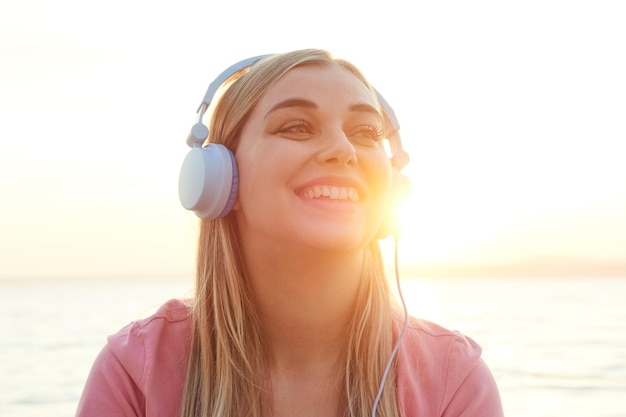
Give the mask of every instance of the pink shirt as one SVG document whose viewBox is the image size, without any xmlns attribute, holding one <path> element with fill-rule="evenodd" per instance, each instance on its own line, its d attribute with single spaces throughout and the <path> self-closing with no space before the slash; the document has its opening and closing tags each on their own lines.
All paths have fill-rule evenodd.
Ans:
<svg viewBox="0 0 626 417">
<path fill-rule="evenodd" d="M 93 365 L 77 410 L 76 417 L 175 417 L 179 415 L 187 362 L 187 349 L 190 339 L 189 305 L 179 299 L 166 302 L 153 316 L 132 323 L 110 337 Z M 398 395 L 403 417 L 502 417 L 503 413 L 499 395 L 493 376 L 481 357 L 481 349 L 472 339 L 423 320 L 413 319 L 398 352 Z"/>
</svg>

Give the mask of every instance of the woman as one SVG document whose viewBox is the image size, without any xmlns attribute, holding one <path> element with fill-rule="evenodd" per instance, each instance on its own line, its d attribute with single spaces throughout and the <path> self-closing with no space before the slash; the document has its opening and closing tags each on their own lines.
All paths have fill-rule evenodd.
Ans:
<svg viewBox="0 0 626 417">
<path fill-rule="evenodd" d="M 493 376 L 480 358 L 480 348 L 469 338 L 427 322 L 411 318 L 404 330 L 404 315 L 395 307 L 386 281 L 377 239 L 387 234 L 386 219 L 398 188 L 393 186 L 397 179 L 382 139 L 394 136 L 389 113 L 382 108 L 376 93 L 354 66 L 318 50 L 305 50 L 266 57 L 230 77 L 213 109 L 207 141 L 232 151 L 235 161 L 232 205 L 216 214 L 201 213 L 195 296 L 191 302 L 171 300 L 153 316 L 129 325 L 111 337 L 94 365 L 78 408 L 77 416 L 231 416 L 435 416 L 502 416 L 502 409 Z M 195 129 L 195 141 L 204 140 Z"/>
</svg>

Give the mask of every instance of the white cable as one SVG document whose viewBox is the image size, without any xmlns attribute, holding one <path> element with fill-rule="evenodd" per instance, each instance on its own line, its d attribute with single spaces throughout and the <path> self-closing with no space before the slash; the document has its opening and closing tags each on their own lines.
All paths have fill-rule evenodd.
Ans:
<svg viewBox="0 0 626 417">
<path fill-rule="evenodd" d="M 394 255 L 395 275 L 398 292 L 404 311 L 404 323 L 400 334 L 393 348 L 385 368 L 379 387 L 378 391 L 372 410 L 371 416 L 376 417 L 376 413 L 379 402 L 382 395 L 383 389 L 391 367 L 394 358 L 400 346 L 401 342 L 405 335 L 408 325 L 409 320 L 408 311 L 402 292 L 400 283 L 398 259 L 398 245 L 399 237 L 397 233 L 394 237 Z"/>
</svg>

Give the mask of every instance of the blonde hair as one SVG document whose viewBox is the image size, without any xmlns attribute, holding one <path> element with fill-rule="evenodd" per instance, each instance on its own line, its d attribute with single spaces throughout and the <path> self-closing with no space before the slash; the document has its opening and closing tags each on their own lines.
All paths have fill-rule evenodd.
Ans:
<svg viewBox="0 0 626 417">
<path fill-rule="evenodd" d="M 266 356 L 260 330 L 260 321 L 249 289 L 238 240 L 236 222 L 231 214 L 215 220 L 201 220 L 197 257 L 196 290 L 192 310 L 192 331 L 186 380 L 181 407 L 181 417 L 262 417 L 272 412 L 262 408 L 268 397 Z M 343 363 L 343 381 L 340 394 L 341 401 L 339 414 L 351 417 L 370 415 L 385 365 L 392 349 L 393 327 L 392 299 L 385 276 L 378 240 L 373 240 L 367 247 L 357 305 L 348 331 Z M 273 84 L 292 68 L 304 65 L 340 65 L 349 70 L 369 87 L 368 83 L 358 70 L 348 62 L 333 58 L 325 51 L 308 49 L 272 56 L 259 61 L 230 85 L 215 106 L 211 117 L 209 142 L 223 144 L 234 152 L 237 148 L 239 135 L 256 103 Z M 395 372 L 391 371 L 377 410 L 380 417 L 400 417 L 395 389 Z"/>
</svg>

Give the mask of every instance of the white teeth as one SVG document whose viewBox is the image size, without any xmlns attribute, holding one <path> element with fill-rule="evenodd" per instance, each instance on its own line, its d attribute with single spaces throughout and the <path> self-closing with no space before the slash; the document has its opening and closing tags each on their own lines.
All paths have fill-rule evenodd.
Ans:
<svg viewBox="0 0 626 417">
<path fill-rule="evenodd" d="M 312 199 L 321 197 L 325 197 L 334 200 L 349 200 L 355 202 L 359 201 L 359 195 L 357 190 L 353 188 L 345 187 L 323 185 L 321 186 L 314 186 L 303 193 L 303 195 L 307 197 Z"/>
</svg>

